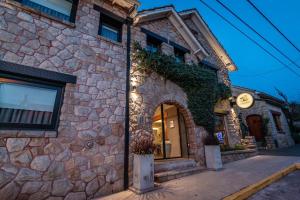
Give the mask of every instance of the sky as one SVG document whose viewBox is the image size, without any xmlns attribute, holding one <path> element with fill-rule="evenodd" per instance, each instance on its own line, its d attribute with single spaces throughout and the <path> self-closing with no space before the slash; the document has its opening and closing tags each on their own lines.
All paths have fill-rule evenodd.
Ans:
<svg viewBox="0 0 300 200">
<path fill-rule="evenodd" d="M 299 77 L 269 55 L 211 11 L 198 0 L 140 0 L 141 4 L 139 10 L 160 6 L 173 4 L 177 11 L 193 8 L 197 8 L 199 12 L 216 37 L 226 50 L 238 68 L 238 71 L 230 72 L 230 77 L 233 84 L 264 92 L 279 97 L 275 89 L 277 88 L 287 95 L 290 101 L 296 101 L 300 102 L 300 68 L 294 65 L 268 44 L 217 3 L 215 0 L 203 0 L 208 4 L 214 8 L 261 45 L 298 73 Z M 300 49 L 300 0 L 253 0 L 252 1 L 293 43 L 296 46 Z M 242 19 L 255 28 L 255 30 L 265 37 L 300 66 L 300 53 L 291 45 L 257 12 L 250 6 L 246 0 L 220 0 L 232 10 L 239 15 Z"/>
</svg>

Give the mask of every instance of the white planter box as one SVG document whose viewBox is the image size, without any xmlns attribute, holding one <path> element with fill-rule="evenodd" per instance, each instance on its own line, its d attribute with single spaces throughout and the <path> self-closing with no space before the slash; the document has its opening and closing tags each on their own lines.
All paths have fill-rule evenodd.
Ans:
<svg viewBox="0 0 300 200">
<path fill-rule="evenodd" d="M 133 187 L 136 193 L 144 193 L 153 190 L 154 186 L 154 158 L 153 154 L 144 155 L 140 155 L 134 154 L 133 171 Z"/>
<path fill-rule="evenodd" d="M 205 152 L 206 164 L 208 169 L 218 170 L 222 168 L 223 167 L 222 163 L 220 147 L 219 145 L 205 145 Z"/>
</svg>

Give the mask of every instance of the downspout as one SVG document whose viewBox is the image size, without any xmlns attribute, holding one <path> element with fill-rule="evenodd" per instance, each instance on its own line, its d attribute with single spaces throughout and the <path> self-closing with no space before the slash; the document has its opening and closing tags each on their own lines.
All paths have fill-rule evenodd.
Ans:
<svg viewBox="0 0 300 200">
<path fill-rule="evenodd" d="M 130 136 L 129 131 L 129 105 L 130 85 L 130 72 L 131 62 L 130 58 L 131 50 L 131 26 L 133 22 L 133 19 L 129 17 L 126 19 L 127 29 L 127 53 L 126 82 L 126 97 L 125 116 L 125 137 L 124 145 L 125 143 L 124 156 L 124 190 L 128 189 L 129 185 L 129 175 L 128 177 L 129 169 L 129 140 Z"/>
</svg>

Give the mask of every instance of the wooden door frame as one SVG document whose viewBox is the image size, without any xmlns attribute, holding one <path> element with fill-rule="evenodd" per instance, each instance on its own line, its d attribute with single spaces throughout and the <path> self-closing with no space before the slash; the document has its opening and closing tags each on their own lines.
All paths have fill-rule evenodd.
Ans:
<svg viewBox="0 0 300 200">
<path fill-rule="evenodd" d="M 261 131 L 262 135 L 261 135 L 263 139 L 265 136 L 265 134 L 263 130 L 263 119 L 262 115 L 258 114 L 250 114 L 252 115 L 248 115 L 246 118 L 247 125 L 249 130 L 249 134 L 251 134 L 250 130 L 251 130 L 249 125 L 248 120 L 250 117 L 259 117 L 261 124 Z M 255 137 L 255 133 L 254 135 L 251 135 Z"/>
</svg>

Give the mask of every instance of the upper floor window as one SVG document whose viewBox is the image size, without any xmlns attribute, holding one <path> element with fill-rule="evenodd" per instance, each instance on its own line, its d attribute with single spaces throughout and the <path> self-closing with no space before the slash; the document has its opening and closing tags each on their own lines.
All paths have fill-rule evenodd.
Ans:
<svg viewBox="0 0 300 200">
<path fill-rule="evenodd" d="M 25 78 L 13 76 L 5 74 L 0 74 L 0 127 L 6 129 L 19 129 L 42 130 L 54 130 L 57 128 L 59 112 L 63 93 L 63 85 L 59 84 L 44 82 L 37 80 L 29 79 L 31 80 L 26 80 Z"/>
<path fill-rule="evenodd" d="M 49 15 L 62 20 L 73 22 L 75 22 L 75 18 L 78 2 L 80 0 L 15 0 L 26 6 L 30 7 L 41 12 Z"/>
<path fill-rule="evenodd" d="M 117 42 L 121 42 L 122 40 L 122 22 L 118 21 L 117 20 L 102 13 L 101 12 L 100 18 L 100 22 L 99 35 L 103 36 L 104 37 Z"/>
<path fill-rule="evenodd" d="M 179 49 L 174 47 L 174 55 L 177 63 L 185 63 L 185 53 L 187 53 Z"/>
<path fill-rule="evenodd" d="M 147 35 L 147 45 L 146 49 L 151 52 L 153 53 L 160 52 L 161 48 L 161 43 L 163 43 L 159 40 L 153 37 Z"/>
</svg>

